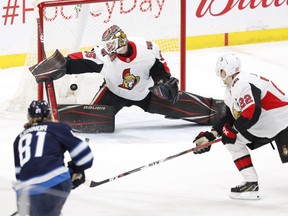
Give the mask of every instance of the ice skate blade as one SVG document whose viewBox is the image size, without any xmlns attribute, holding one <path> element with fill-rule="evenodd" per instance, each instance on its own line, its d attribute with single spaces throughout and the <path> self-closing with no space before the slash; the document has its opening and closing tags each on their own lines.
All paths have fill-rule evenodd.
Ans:
<svg viewBox="0 0 288 216">
<path fill-rule="evenodd" d="M 254 191 L 256 192 L 245 192 L 239 193 L 235 192 L 231 192 L 229 197 L 232 199 L 245 200 L 260 200 L 261 198 L 258 191 Z"/>
</svg>

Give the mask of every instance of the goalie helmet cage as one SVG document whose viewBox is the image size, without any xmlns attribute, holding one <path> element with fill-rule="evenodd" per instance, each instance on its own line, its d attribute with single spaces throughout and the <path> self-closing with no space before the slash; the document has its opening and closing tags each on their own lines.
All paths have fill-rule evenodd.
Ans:
<svg viewBox="0 0 288 216">
<path fill-rule="evenodd" d="M 56 49 L 59 49 L 64 56 L 70 53 L 90 49 L 97 44 L 101 44 L 101 37 L 103 32 L 111 25 L 116 24 L 122 28 L 129 38 L 131 36 L 142 37 L 148 40 L 155 41 L 159 46 L 170 68 L 172 75 L 180 79 L 180 89 L 185 91 L 186 56 L 186 0 L 149 0 L 118 0 L 114 1 L 108 0 L 76 0 L 44 1 L 36 1 L 35 6 L 39 12 L 40 22 L 40 27 L 43 33 L 43 38 L 40 37 L 39 30 L 37 30 L 37 41 L 33 42 L 37 45 L 37 51 L 32 51 L 30 57 L 27 53 L 26 65 L 34 64 L 43 60 L 44 53 L 41 48 L 41 40 L 43 40 L 47 57 L 53 54 Z M 43 99 L 44 95 L 43 83 L 38 84 L 38 100 Z M 58 98 L 59 91 L 63 92 L 63 90 L 55 90 Z M 37 60 L 35 60 L 35 55 L 37 56 Z M 34 59 L 30 59 L 31 55 Z"/>
</svg>

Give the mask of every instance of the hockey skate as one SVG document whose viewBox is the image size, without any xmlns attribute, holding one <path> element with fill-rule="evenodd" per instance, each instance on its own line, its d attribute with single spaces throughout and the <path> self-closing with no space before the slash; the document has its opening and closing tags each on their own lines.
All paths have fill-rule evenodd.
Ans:
<svg viewBox="0 0 288 216">
<path fill-rule="evenodd" d="M 231 188 L 230 198 L 234 199 L 249 200 L 257 200 L 261 199 L 259 193 L 259 189 L 258 182 L 246 182 L 246 181 L 235 187 Z"/>
</svg>

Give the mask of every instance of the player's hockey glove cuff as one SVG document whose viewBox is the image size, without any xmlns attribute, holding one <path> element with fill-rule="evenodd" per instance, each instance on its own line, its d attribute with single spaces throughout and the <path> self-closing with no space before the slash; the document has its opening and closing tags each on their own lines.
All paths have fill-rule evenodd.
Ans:
<svg viewBox="0 0 288 216">
<path fill-rule="evenodd" d="M 200 146 L 205 144 L 216 139 L 216 138 L 213 134 L 213 133 L 207 131 L 205 132 L 201 132 L 197 135 L 193 141 L 196 145 L 196 146 Z M 196 151 L 194 151 L 194 154 L 201 154 L 207 152 L 211 151 L 210 150 L 211 146 L 206 146 L 208 147 L 204 147 Z"/>
<path fill-rule="evenodd" d="M 71 177 L 72 183 L 72 189 L 74 189 L 76 188 L 85 182 L 85 174 L 84 170 L 81 170 L 73 161 L 69 161 L 68 164 L 69 172 Z"/>
<path fill-rule="evenodd" d="M 226 123 L 223 128 L 222 131 L 222 142 L 224 145 L 227 144 L 235 144 L 237 135 L 238 132 L 228 123 Z"/>
<path fill-rule="evenodd" d="M 171 76 L 169 80 L 162 80 L 162 79 L 155 84 L 154 86 L 149 88 L 149 90 L 159 98 L 168 100 L 173 104 L 177 102 L 179 97 L 179 89 L 178 84 L 179 82 L 177 78 L 172 77 Z"/>
</svg>

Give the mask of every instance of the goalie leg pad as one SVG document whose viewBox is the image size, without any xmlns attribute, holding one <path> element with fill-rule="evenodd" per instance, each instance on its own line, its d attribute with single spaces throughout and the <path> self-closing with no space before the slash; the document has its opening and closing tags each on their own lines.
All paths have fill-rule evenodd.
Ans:
<svg viewBox="0 0 288 216">
<path fill-rule="evenodd" d="M 161 114 L 169 117 L 173 119 L 181 119 L 203 125 L 212 125 L 220 119 L 224 115 L 225 111 L 225 105 L 223 100 L 219 100 L 211 98 L 208 98 L 182 91 L 179 91 L 179 97 L 178 101 L 174 104 L 172 104 L 168 101 L 160 98 L 153 95 L 149 107 L 148 112 L 153 113 Z"/>
<path fill-rule="evenodd" d="M 59 120 L 68 124 L 72 128 L 74 132 L 85 133 L 109 133 L 114 132 L 115 126 L 115 117 L 114 112 L 112 106 L 98 105 L 59 105 L 58 108 L 59 116 Z"/>
</svg>

